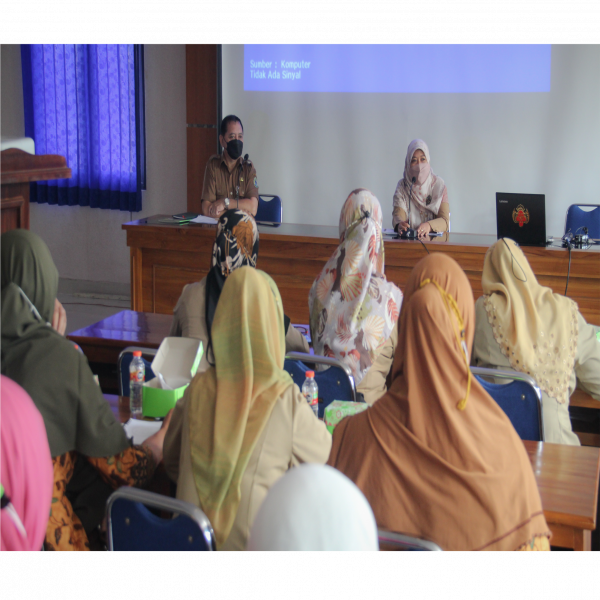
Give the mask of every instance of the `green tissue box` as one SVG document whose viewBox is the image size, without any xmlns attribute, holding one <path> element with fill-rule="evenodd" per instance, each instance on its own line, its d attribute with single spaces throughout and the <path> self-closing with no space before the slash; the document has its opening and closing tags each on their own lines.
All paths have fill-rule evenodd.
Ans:
<svg viewBox="0 0 600 600">
<path fill-rule="evenodd" d="M 199 340 L 189 338 L 167 337 L 162 342 L 152 363 L 152 369 L 155 374 L 161 373 L 167 385 L 173 389 L 161 389 L 158 376 L 143 384 L 142 405 L 142 416 L 159 418 L 165 416 L 175 405 L 178 399 L 182 397 L 186 388 L 197 371 L 203 352 L 203 343 Z"/>
<path fill-rule="evenodd" d="M 324 415 L 324 421 L 329 432 L 332 433 L 336 426 L 343 418 L 360 413 L 369 408 L 369 404 L 362 402 L 355 402 L 334 400 L 325 408 Z"/>
</svg>

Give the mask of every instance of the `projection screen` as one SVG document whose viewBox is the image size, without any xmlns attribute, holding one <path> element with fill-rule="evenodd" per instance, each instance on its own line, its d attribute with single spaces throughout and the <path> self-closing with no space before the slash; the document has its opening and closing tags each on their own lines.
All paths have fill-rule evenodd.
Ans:
<svg viewBox="0 0 600 600">
<path fill-rule="evenodd" d="M 337 225 L 341 206 L 350 191 L 359 187 L 369 188 L 383 205 L 384 227 L 391 227 L 392 199 L 396 184 L 402 176 L 407 145 L 413 138 L 423 138 L 430 147 L 432 170 L 446 181 L 451 211 L 451 231 L 471 233 L 496 233 L 495 192 L 546 194 L 547 234 L 562 235 L 566 208 L 573 203 L 600 203 L 600 46 L 510 46 L 465 46 L 257 45 L 224 45 L 222 51 L 223 115 L 236 114 L 244 124 L 244 153 L 248 153 L 256 168 L 260 193 L 279 195 L 283 199 L 284 222 Z"/>
</svg>

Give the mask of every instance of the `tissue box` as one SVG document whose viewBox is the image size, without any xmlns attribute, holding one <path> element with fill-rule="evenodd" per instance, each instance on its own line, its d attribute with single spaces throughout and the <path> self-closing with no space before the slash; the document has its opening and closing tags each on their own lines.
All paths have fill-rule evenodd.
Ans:
<svg viewBox="0 0 600 600">
<path fill-rule="evenodd" d="M 370 406 L 366 403 L 362 402 L 355 402 L 334 400 L 325 408 L 324 415 L 324 421 L 329 432 L 332 433 L 335 427 L 344 417 L 354 415 L 364 411 Z"/>
<path fill-rule="evenodd" d="M 186 388 L 197 371 L 203 352 L 203 346 L 200 340 L 189 338 L 167 337 L 162 342 L 152 363 L 152 369 L 154 373 L 161 373 L 166 381 L 173 389 L 169 390 L 160 389 L 158 376 L 143 384 L 142 413 L 144 417 L 164 417 L 175 405 L 178 399 L 182 397 Z"/>
</svg>

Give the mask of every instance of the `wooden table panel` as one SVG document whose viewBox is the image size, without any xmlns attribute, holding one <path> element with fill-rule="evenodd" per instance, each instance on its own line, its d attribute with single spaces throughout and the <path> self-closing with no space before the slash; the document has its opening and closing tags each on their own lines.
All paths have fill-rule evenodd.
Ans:
<svg viewBox="0 0 600 600">
<path fill-rule="evenodd" d="M 73 332 L 66 337 L 81 347 L 90 362 L 109 362 L 104 359 L 108 356 L 115 365 L 120 352 L 127 346 L 138 346 L 152 348 L 158 348 L 163 339 L 168 336 L 172 320 L 172 315 L 168 315 L 148 313 L 140 313 L 128 310 L 124 310 L 92 325 Z"/>
<path fill-rule="evenodd" d="M 199 280 L 208 272 L 216 226 L 200 225 L 178 225 L 158 223 L 159 215 L 123 224 L 132 253 L 132 308 L 139 311 L 170 313 L 185 283 Z M 283 224 L 278 227 L 259 226 L 260 246 L 257 266 L 270 274 L 280 289 L 286 313 L 295 322 L 308 322 L 308 293 L 313 282 L 338 245 L 338 227 Z M 568 296 L 578 302 L 581 312 L 588 322 L 600 325 L 600 245 L 586 250 L 572 250 Z M 465 271 L 472 286 L 475 299 L 481 295 L 481 275 L 485 254 L 497 237 L 490 235 L 451 233 L 424 243 L 429 252 L 443 252 L 454 258 Z M 541 284 L 550 286 L 557 293 L 564 294 L 569 257 L 567 250 L 557 247 L 524 247 L 523 250 Z M 417 241 L 385 239 L 386 274 L 389 280 L 404 288 L 413 268 L 427 253 L 424 245 Z"/>
<path fill-rule="evenodd" d="M 524 441 L 539 489 L 545 516 L 553 535 L 552 545 L 573 548 L 577 550 L 590 549 L 591 540 L 590 533 L 596 526 L 596 516 L 600 467 L 600 449 L 590 447 L 572 446 L 528 441 Z"/>
</svg>

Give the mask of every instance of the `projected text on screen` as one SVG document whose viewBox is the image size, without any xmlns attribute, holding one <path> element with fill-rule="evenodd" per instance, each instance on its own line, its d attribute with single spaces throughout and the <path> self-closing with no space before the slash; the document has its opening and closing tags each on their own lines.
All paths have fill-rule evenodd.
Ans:
<svg viewBox="0 0 600 600">
<path fill-rule="evenodd" d="M 477 93 L 550 92 L 551 45 L 244 45 L 244 90 L 251 91 L 386 93 Z"/>
</svg>

